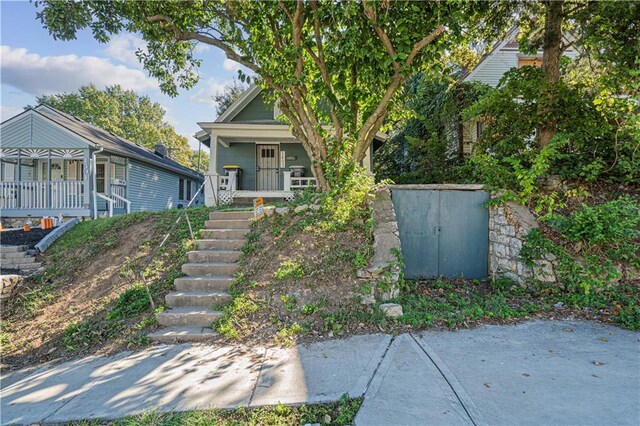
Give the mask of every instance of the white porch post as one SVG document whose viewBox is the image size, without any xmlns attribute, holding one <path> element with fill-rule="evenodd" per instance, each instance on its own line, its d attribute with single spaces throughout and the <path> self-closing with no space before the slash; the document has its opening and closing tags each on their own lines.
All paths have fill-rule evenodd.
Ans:
<svg viewBox="0 0 640 426">
<path fill-rule="evenodd" d="M 291 191 L 291 171 L 283 171 L 284 186 L 283 190 L 288 192 Z"/>
<path fill-rule="evenodd" d="M 210 162 L 208 174 L 205 177 L 205 206 L 216 206 L 217 202 L 218 182 L 217 157 L 218 141 L 218 136 L 215 134 L 211 134 L 210 143 Z"/>
</svg>

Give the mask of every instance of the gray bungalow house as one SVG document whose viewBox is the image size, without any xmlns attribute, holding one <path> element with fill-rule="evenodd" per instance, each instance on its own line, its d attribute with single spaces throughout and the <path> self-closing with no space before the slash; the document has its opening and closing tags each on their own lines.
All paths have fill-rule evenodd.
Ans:
<svg viewBox="0 0 640 426">
<path fill-rule="evenodd" d="M 213 122 L 198 122 L 202 130 L 194 136 L 210 149 L 210 167 L 205 186 L 206 205 L 214 205 L 232 202 L 235 198 L 247 199 L 260 196 L 275 199 L 292 199 L 296 190 L 315 186 L 310 160 L 302 145 L 290 132 L 289 125 L 277 120 L 280 113 L 279 109 L 266 101 L 259 86 L 253 86 L 248 89 L 222 114 Z M 373 153 L 386 139 L 386 135 L 378 132 L 363 162 L 366 168 L 372 171 Z"/>
<path fill-rule="evenodd" d="M 3 219 L 32 217 L 36 219 L 44 216 L 87 217 L 109 216 L 130 212 L 176 208 L 186 206 L 203 181 L 203 176 L 195 171 L 181 165 L 169 158 L 168 150 L 160 143 L 154 152 L 44 104 L 24 111 L 0 124 L 0 215 Z"/>
</svg>

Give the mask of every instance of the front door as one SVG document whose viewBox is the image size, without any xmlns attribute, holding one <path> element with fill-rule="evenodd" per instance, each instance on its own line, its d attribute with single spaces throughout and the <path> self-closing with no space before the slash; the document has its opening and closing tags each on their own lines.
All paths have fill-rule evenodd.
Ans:
<svg viewBox="0 0 640 426">
<path fill-rule="evenodd" d="M 279 189 L 279 171 L 278 167 L 279 157 L 279 149 L 278 145 L 257 145 L 257 169 L 257 190 L 275 191 Z"/>
</svg>

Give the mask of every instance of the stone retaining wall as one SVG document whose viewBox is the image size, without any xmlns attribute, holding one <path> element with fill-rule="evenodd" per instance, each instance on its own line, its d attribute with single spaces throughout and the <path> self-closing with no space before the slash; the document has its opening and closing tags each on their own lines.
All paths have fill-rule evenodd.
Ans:
<svg viewBox="0 0 640 426">
<path fill-rule="evenodd" d="M 12 294 L 18 284 L 21 282 L 22 278 L 20 275 L 0 275 L 0 300 L 8 299 Z"/>
<path fill-rule="evenodd" d="M 500 205 L 490 207 L 489 228 L 489 274 L 493 277 L 504 276 L 518 283 L 522 283 L 531 278 L 544 282 L 555 282 L 556 278 L 552 263 L 555 258 L 551 258 L 537 261 L 533 268 L 528 266 L 520 257 L 520 251 L 525 241 L 527 234 L 533 229 L 539 226 L 535 216 L 524 206 L 510 201 Z"/>
<path fill-rule="evenodd" d="M 400 253 L 401 246 L 396 218 L 389 187 L 376 190 L 371 205 L 374 224 L 373 233 L 374 242 L 373 247 L 374 253 L 367 266 L 357 271 L 358 278 L 371 285 L 371 294 L 365 295 L 361 301 L 365 304 L 374 304 L 378 300 L 386 301 L 398 296 L 398 282 L 401 271 L 395 252 Z"/>
</svg>

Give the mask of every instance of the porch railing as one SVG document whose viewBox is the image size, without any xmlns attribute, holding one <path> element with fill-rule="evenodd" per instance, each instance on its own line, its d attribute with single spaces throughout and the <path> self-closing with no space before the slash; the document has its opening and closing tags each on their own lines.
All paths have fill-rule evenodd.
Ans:
<svg viewBox="0 0 640 426">
<path fill-rule="evenodd" d="M 292 177 L 290 171 L 283 171 L 284 179 L 284 190 L 286 191 L 303 190 L 309 187 L 315 187 L 317 184 L 316 178 L 311 176 L 309 177 Z"/>
<path fill-rule="evenodd" d="M 111 184 L 111 195 L 114 199 L 114 208 L 125 208 L 127 203 L 131 203 L 125 198 L 126 192 L 126 186 L 118 184 Z"/>
<path fill-rule="evenodd" d="M 34 181 L 32 182 L 0 182 L 0 208 L 7 209 L 79 209 L 83 208 L 84 200 L 84 186 L 82 181 Z"/>
</svg>

